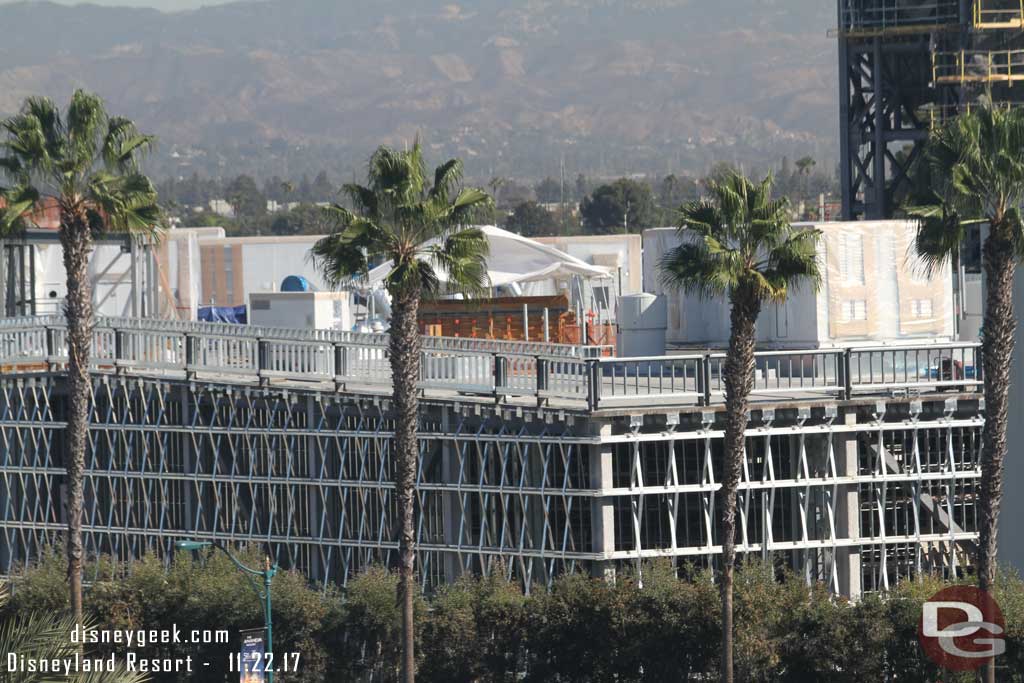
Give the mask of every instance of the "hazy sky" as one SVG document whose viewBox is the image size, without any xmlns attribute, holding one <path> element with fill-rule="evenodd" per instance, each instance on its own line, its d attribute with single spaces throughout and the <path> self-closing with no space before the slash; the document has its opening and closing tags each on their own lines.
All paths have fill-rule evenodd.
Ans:
<svg viewBox="0 0 1024 683">
<path fill-rule="evenodd" d="M 234 0 L 89 0 L 85 3 L 81 0 L 49 0 L 57 3 L 70 5 L 81 4 L 92 4 L 110 6 L 150 7 L 166 11 L 174 11 L 192 9 L 207 5 L 224 4 Z M 17 1 L 19 0 L 0 0 L 0 4 Z M 28 0 L 31 1 L 43 1 L 41 0 Z"/>
</svg>

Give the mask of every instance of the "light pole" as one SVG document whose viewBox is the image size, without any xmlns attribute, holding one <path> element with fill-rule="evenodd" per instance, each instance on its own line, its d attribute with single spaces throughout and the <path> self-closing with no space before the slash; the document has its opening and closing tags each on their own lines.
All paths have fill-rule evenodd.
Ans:
<svg viewBox="0 0 1024 683">
<path fill-rule="evenodd" d="M 274 672 L 272 628 L 271 582 L 278 569 L 276 562 L 272 567 L 269 558 L 265 558 L 265 568 L 261 571 L 252 569 L 242 563 L 218 541 L 194 541 L 187 540 L 174 542 L 177 550 L 194 551 L 212 547 L 220 550 L 243 572 L 262 603 L 265 619 L 266 641 L 266 652 L 271 655 L 269 665 L 266 671 L 266 683 L 274 683 Z M 259 576 L 263 578 L 263 588 L 261 591 L 252 576 Z"/>
</svg>

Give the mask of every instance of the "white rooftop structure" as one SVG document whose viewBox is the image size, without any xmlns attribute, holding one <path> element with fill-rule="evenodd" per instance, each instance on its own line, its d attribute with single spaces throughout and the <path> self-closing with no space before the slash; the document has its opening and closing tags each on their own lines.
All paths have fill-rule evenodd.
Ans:
<svg viewBox="0 0 1024 683">
<path fill-rule="evenodd" d="M 494 226 L 480 226 L 490 242 L 490 253 L 487 259 L 488 273 L 492 287 L 504 287 L 517 286 L 523 289 L 530 289 L 532 294 L 557 293 L 557 282 L 570 280 L 577 276 L 584 279 L 612 277 L 610 268 L 592 265 L 552 247 Z M 392 268 L 392 262 L 388 261 L 371 270 L 368 277 L 368 284 L 371 288 L 381 283 Z M 550 286 L 554 291 L 535 291 Z M 439 277 L 444 281 L 444 273 L 438 273 Z"/>
</svg>

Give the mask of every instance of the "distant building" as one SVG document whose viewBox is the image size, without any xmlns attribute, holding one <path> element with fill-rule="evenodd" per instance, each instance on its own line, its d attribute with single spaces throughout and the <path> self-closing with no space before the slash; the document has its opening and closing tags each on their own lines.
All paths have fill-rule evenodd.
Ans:
<svg viewBox="0 0 1024 683">
<path fill-rule="evenodd" d="M 290 275 L 302 275 L 318 290 L 329 289 L 308 257 L 311 247 L 323 236 L 319 235 L 278 236 L 249 236 L 225 238 L 221 237 L 200 239 L 202 270 L 201 299 L 203 303 L 221 306 L 234 306 L 246 304 L 250 293 L 276 291 L 284 278 Z"/>
<path fill-rule="evenodd" d="M 562 210 L 563 206 L 568 210 L 570 215 L 578 215 L 579 211 L 579 204 L 575 202 L 566 202 L 564 205 L 560 202 L 540 202 L 537 204 L 552 214 L 557 214 Z"/>
<path fill-rule="evenodd" d="M 916 230 L 915 223 L 902 220 L 800 224 L 823 231 L 817 254 L 823 277 L 819 290 L 804 286 L 791 292 L 785 303 L 766 305 L 758 322 L 758 341 L 770 346 L 808 348 L 843 346 L 855 343 L 946 342 L 957 339 L 952 272 L 949 265 L 929 271 L 919 259 L 910 257 Z M 660 228 L 644 231 L 644 291 L 666 296 L 668 308 L 668 342 L 675 345 L 720 348 L 726 346 L 729 335 L 729 308 L 723 299 L 710 300 L 663 285 L 660 266 L 663 256 L 682 242 L 675 229 Z"/>
<path fill-rule="evenodd" d="M 616 290 L 620 289 L 619 283 L 621 278 L 621 291 L 617 291 L 612 294 L 633 294 L 643 291 L 643 278 L 642 237 L 638 234 L 621 234 L 617 235 L 575 236 L 568 237 L 562 236 L 535 237 L 535 240 L 559 250 L 592 265 L 608 268 L 612 272 Z"/>
<path fill-rule="evenodd" d="M 226 200 L 222 199 L 213 199 L 208 201 L 209 210 L 213 213 L 220 216 L 228 218 L 235 218 L 235 213 L 233 206 Z"/>
</svg>

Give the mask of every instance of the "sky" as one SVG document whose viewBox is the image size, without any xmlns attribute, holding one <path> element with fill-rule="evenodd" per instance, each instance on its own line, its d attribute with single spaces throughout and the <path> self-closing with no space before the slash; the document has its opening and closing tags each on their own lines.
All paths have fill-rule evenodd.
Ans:
<svg viewBox="0 0 1024 683">
<path fill-rule="evenodd" d="M 194 9 L 208 5 L 224 4 L 234 0 L 91 0 L 87 3 L 83 3 L 82 0 L 49 0 L 61 4 L 71 5 L 82 4 L 93 4 L 107 6 L 149 7 L 165 11 L 177 11 Z M 1 4 L 20 0 L 0 0 Z M 31 2 L 44 0 L 27 0 Z"/>
</svg>

